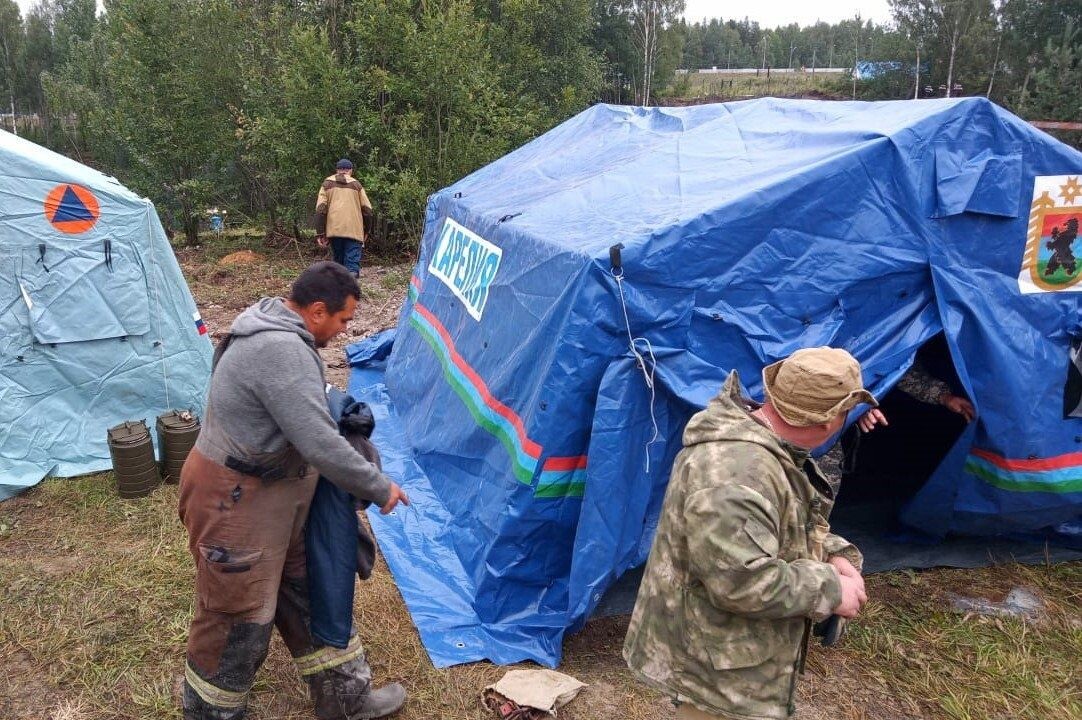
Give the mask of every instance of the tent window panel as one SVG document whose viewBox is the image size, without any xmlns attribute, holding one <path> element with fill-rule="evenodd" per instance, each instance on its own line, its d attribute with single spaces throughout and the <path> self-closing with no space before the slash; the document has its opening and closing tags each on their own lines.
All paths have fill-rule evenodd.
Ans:
<svg viewBox="0 0 1082 720">
<path fill-rule="evenodd" d="M 74 247 L 43 244 L 27 249 L 22 258 L 22 271 L 19 277 L 20 293 L 29 311 L 31 332 L 36 342 L 53 344 L 142 335 L 149 331 L 149 297 L 144 266 L 132 243 L 109 239 Z"/>
</svg>

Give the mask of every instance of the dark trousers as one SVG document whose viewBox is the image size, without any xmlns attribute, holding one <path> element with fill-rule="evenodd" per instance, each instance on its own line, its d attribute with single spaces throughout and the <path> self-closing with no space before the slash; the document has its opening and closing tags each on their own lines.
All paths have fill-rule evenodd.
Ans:
<svg viewBox="0 0 1082 720">
<path fill-rule="evenodd" d="M 334 237 L 330 237 L 329 240 L 332 251 L 334 261 L 339 264 L 344 266 L 347 270 L 355 275 L 359 275 L 363 251 L 363 245 L 358 241 L 350 238 Z"/>
</svg>

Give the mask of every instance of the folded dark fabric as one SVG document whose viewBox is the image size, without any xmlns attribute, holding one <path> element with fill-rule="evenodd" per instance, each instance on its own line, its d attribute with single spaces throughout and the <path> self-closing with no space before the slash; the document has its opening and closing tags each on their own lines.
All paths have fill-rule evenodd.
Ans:
<svg viewBox="0 0 1082 720">
<path fill-rule="evenodd" d="M 355 435 L 359 435 L 366 439 L 370 438 L 374 429 L 375 423 L 374 417 L 368 405 L 364 402 L 353 400 L 351 396 L 342 393 L 348 402 L 342 407 L 338 420 L 340 430 L 347 439 Z M 339 393 L 336 389 L 332 388 L 332 392 Z"/>
<path fill-rule="evenodd" d="M 352 631 L 352 619 L 355 584 L 354 574 L 366 580 L 371 574 L 375 558 L 375 543 L 358 516 L 357 510 L 368 505 L 336 486 L 324 477 L 320 477 L 313 498 L 305 531 L 307 573 L 311 610 L 311 629 L 314 637 L 325 644 L 339 648 L 347 647 Z M 366 459 L 381 468 L 379 453 L 369 439 L 375 424 L 370 408 L 336 388 L 328 390 L 328 407 L 342 434 Z"/>
</svg>

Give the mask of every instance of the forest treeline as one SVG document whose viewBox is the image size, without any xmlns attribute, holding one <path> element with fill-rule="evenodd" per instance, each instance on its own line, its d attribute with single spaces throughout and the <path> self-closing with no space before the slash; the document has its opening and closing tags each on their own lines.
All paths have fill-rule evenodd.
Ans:
<svg viewBox="0 0 1082 720">
<path fill-rule="evenodd" d="M 882 25 L 856 18 L 838 23 L 764 28 L 744 18 L 686 22 L 682 0 L 107 0 L 99 13 L 94 0 L 41 0 L 23 16 L 13 0 L 0 0 L 0 88 L 4 127 L 103 170 L 155 201 L 166 224 L 194 239 L 210 205 L 291 236 L 307 230 L 316 188 L 339 156 L 349 156 L 398 242 L 417 237 L 427 196 L 598 101 L 655 105 L 685 91 L 687 76 L 676 69 L 863 67 L 862 79 L 839 78 L 838 93 L 865 99 L 906 98 L 950 94 L 985 95 L 1030 119 L 1082 120 L 1082 5 L 1076 0 L 891 0 L 893 21 Z"/>
</svg>

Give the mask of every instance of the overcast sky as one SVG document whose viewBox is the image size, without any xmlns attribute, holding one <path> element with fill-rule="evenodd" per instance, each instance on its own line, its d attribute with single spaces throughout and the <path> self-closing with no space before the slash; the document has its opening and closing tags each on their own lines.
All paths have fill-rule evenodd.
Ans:
<svg viewBox="0 0 1082 720">
<path fill-rule="evenodd" d="M 859 11 L 863 18 L 883 23 L 891 19 L 887 0 L 686 0 L 685 18 L 691 22 L 717 17 L 727 19 L 741 19 L 747 17 L 765 27 L 774 27 L 796 22 L 802 25 L 812 25 L 818 20 L 832 22 L 853 17 Z M 36 0 L 15 0 L 24 13 Z"/>
</svg>

